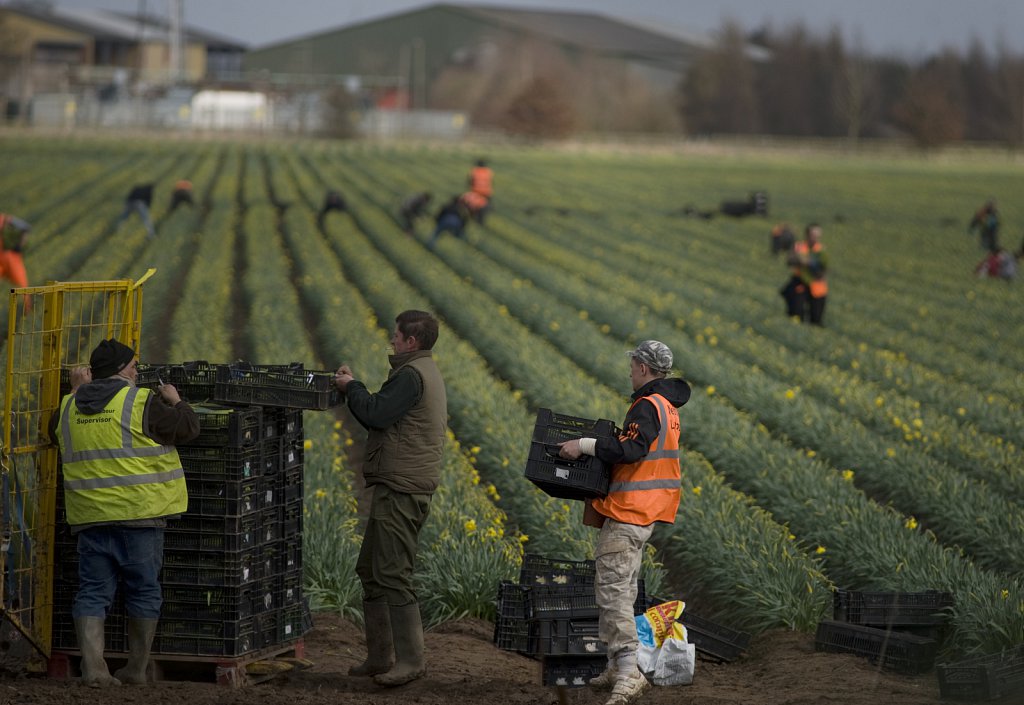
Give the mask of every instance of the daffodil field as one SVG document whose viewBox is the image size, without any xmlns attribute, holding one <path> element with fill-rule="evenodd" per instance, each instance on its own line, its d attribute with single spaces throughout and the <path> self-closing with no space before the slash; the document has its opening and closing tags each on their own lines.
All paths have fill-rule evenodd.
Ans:
<svg viewBox="0 0 1024 705">
<path fill-rule="evenodd" d="M 999 200 L 1004 244 L 1015 251 L 1024 232 L 1024 176 L 1018 158 L 1004 154 L 899 155 L 694 148 L 672 152 L 490 147 L 485 154 L 460 147 L 319 143 L 238 143 L 4 138 L 0 209 L 33 223 L 25 256 L 30 282 L 135 278 L 154 265 L 158 274 L 145 284 L 142 355 L 144 362 L 245 359 L 263 363 L 301 361 L 314 370 L 348 364 L 373 390 L 386 378 L 389 333 L 396 313 L 412 307 L 436 312 L 443 324 L 435 354 L 447 382 L 451 433 L 441 484 L 423 537 L 417 579 L 426 617 L 434 623 L 465 615 L 492 617 L 496 581 L 515 577 L 523 551 L 576 559 L 590 556 L 596 532 L 581 525 L 581 503 L 547 497 L 522 476 L 537 408 L 622 422 L 630 391 L 626 350 L 647 337 L 665 341 L 695 394 L 680 412 L 684 433 L 683 498 L 675 525 L 658 527 L 644 569 L 648 594 L 679 596 L 729 624 L 754 632 L 777 627 L 810 630 L 831 611 L 832 590 L 951 591 L 956 598 L 947 650 L 989 651 L 1024 641 L 1024 283 L 977 279 L 972 269 L 983 254 L 966 224 L 983 200 Z M 320 604 L 357 618 L 361 596 L 354 569 L 360 538 L 356 464 L 363 431 L 332 412 L 306 412 L 304 558 L 307 591 Z M 769 252 L 769 229 L 777 221 L 822 224 L 830 263 L 830 291 L 823 329 L 787 319 L 778 291 L 788 275 L 784 261 Z M 420 219 L 416 235 L 404 234 L 396 219 L 400 201 L 419 190 L 434 193 L 433 209 L 463 189 L 471 162 L 485 155 L 496 172 L 494 208 L 485 225 L 471 224 L 466 242 L 445 234 L 430 251 L 431 218 Z M 770 218 L 687 217 L 684 206 L 707 210 L 756 190 L 769 192 Z M 113 225 L 131 185 L 155 180 L 154 240 L 135 218 Z M 198 207 L 167 212 L 172 183 L 191 178 Z M 328 188 L 343 193 L 349 212 L 315 218 Z"/>
</svg>

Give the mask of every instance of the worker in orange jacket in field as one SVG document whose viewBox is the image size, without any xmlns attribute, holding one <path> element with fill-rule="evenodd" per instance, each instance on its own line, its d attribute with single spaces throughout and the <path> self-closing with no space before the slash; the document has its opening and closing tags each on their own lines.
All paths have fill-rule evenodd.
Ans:
<svg viewBox="0 0 1024 705">
<path fill-rule="evenodd" d="M 471 170 L 467 181 L 470 193 L 476 195 L 477 208 L 471 208 L 473 217 L 478 223 L 483 224 L 485 214 L 491 209 L 493 196 L 493 170 L 487 166 L 486 160 L 479 159 Z"/>
<path fill-rule="evenodd" d="M 595 575 L 594 590 L 598 611 L 599 638 L 607 644 L 607 666 L 603 673 L 588 682 L 594 688 L 611 690 L 611 696 L 604 705 L 627 705 L 640 696 L 649 686 L 637 663 L 639 641 L 633 610 L 638 591 L 637 583 L 645 545 L 651 536 L 656 523 L 674 524 L 681 495 L 680 439 L 681 429 L 678 408 L 686 404 L 692 394 L 689 386 L 682 378 L 668 376 L 673 366 L 673 354 L 668 346 L 657 340 L 644 340 L 627 353 L 630 358 L 631 402 L 618 437 L 585 437 L 560 443 L 559 456 L 573 461 L 584 455 L 594 456 L 612 466 L 607 496 L 587 500 L 583 523 L 601 528 L 595 549 Z"/>
<path fill-rule="evenodd" d="M 0 213 L 0 276 L 10 282 L 15 288 L 23 288 L 28 286 L 27 274 L 24 264 L 22 252 L 31 226 L 25 221 L 10 214 Z M 31 311 L 31 299 L 26 295 L 24 301 L 25 312 Z"/>
<path fill-rule="evenodd" d="M 175 183 L 168 212 L 169 213 L 173 212 L 179 205 L 186 204 L 194 207 L 193 192 L 193 185 L 189 180 L 181 179 Z"/>
<path fill-rule="evenodd" d="M 814 222 L 806 227 L 804 240 L 796 242 L 793 249 L 801 279 L 806 288 L 808 321 L 815 325 L 823 325 L 823 317 L 828 290 L 826 275 L 828 265 L 825 250 L 821 241 L 822 227 Z"/>
</svg>

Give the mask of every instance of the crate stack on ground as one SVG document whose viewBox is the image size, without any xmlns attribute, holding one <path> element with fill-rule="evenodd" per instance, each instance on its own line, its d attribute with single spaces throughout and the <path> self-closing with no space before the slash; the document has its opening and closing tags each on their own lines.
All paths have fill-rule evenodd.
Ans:
<svg viewBox="0 0 1024 705">
<path fill-rule="evenodd" d="M 931 670 L 954 603 L 953 594 L 933 590 L 918 592 L 862 592 L 839 589 L 833 595 L 833 619 L 819 623 L 815 639 L 815 650 L 859 655 L 897 672 L 916 674 Z"/>
<path fill-rule="evenodd" d="M 598 613 L 594 589 L 595 565 L 593 561 L 574 561 L 527 554 L 524 558 L 518 582 L 501 581 L 498 587 L 494 643 L 501 649 L 519 652 L 542 661 L 543 683 L 549 685 L 582 686 L 605 669 L 607 646 L 598 636 Z M 642 613 L 647 607 L 644 581 L 639 579 L 634 614 Z"/>
<path fill-rule="evenodd" d="M 167 524 L 161 581 L 164 601 L 152 652 L 154 656 L 236 657 L 275 650 L 295 642 L 312 627 L 302 590 L 303 409 L 326 409 L 340 402 L 327 373 L 304 371 L 301 366 L 212 365 L 198 361 L 173 365 L 141 366 L 138 386 L 154 388 L 161 383 L 172 383 L 198 414 L 201 432 L 197 438 L 178 447 L 189 495 L 188 512 Z M 58 545 L 55 573 L 54 649 L 77 649 L 70 614 L 71 597 L 77 589 L 77 558 L 61 505 L 57 511 Z M 110 654 L 127 651 L 126 619 L 120 591 L 107 621 L 107 649 Z"/>
</svg>

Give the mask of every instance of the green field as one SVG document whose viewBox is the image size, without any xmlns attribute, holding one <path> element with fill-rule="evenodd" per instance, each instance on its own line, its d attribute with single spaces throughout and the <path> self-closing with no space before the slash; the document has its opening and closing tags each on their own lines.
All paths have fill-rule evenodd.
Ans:
<svg viewBox="0 0 1024 705">
<path fill-rule="evenodd" d="M 1024 641 L 1024 330 L 1021 326 L 1022 283 L 975 279 L 971 271 L 983 253 L 965 228 L 975 208 L 990 197 L 1000 201 L 1004 244 L 1016 250 L 1024 233 L 1024 170 L 1007 155 L 899 156 L 697 148 L 670 153 L 497 148 L 397 147 L 319 143 L 111 142 L 4 138 L 0 208 L 34 224 L 25 258 L 31 282 L 136 278 L 157 267 L 144 292 L 143 361 L 304 361 L 309 368 L 332 369 L 347 361 L 372 389 L 385 377 L 388 333 L 396 313 L 410 307 L 436 311 L 444 323 L 436 354 L 448 383 L 451 441 L 442 491 L 423 542 L 420 591 L 432 622 L 464 614 L 492 617 L 496 578 L 513 578 L 521 551 L 586 558 L 595 536 L 579 523 L 580 503 L 550 499 L 522 477 L 536 408 L 621 421 L 630 389 L 625 349 L 653 337 L 668 343 L 696 394 L 684 409 L 684 497 L 675 526 L 658 529 L 647 571 L 649 589 L 681 596 L 707 613 L 752 631 L 782 626 L 808 630 L 831 608 L 831 588 L 955 592 L 952 648 L 990 650 Z M 359 535 L 344 444 L 361 430 L 339 427 L 328 414 L 306 413 L 306 586 L 321 602 L 351 614 L 361 598 L 351 570 Z M 824 329 L 786 320 L 778 290 L 788 275 L 782 259 L 769 254 L 769 227 L 779 221 L 822 224 L 832 269 Z M 470 164 L 485 155 L 495 170 L 496 206 L 485 227 L 471 226 L 468 244 L 445 236 L 433 253 L 423 247 L 433 222 L 421 221 L 416 238 L 405 235 L 394 219 L 399 202 L 414 191 L 431 190 L 438 202 L 461 190 Z M 707 220 L 680 215 L 686 205 L 709 210 L 758 189 L 770 193 L 770 217 Z M 132 183 L 157 181 L 153 213 L 159 236 L 150 241 L 137 218 L 113 228 Z M 328 187 L 344 193 L 351 213 L 329 215 L 322 231 L 314 218 Z M 166 213 L 173 182 L 191 178 L 199 207 Z"/>
</svg>

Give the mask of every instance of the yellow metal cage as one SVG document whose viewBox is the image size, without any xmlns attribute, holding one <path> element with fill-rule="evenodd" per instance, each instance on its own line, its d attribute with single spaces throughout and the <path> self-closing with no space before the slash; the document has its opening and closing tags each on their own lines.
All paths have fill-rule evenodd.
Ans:
<svg viewBox="0 0 1024 705">
<path fill-rule="evenodd" d="M 0 549 L 0 654 L 0 668 L 41 670 L 51 651 L 56 493 L 58 477 L 57 449 L 47 432 L 52 415 L 59 409 L 63 372 L 77 365 L 87 365 L 91 351 L 103 339 L 115 338 L 139 352 L 141 330 L 142 284 L 156 271 L 150 268 L 139 281 L 52 282 L 44 286 L 12 289 L 7 314 L 3 400 L 3 428 L 0 452 L 0 479 L 2 483 L 2 545 Z"/>
</svg>

